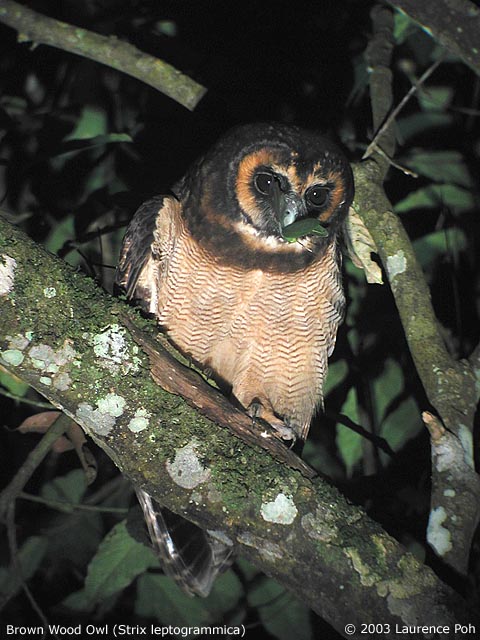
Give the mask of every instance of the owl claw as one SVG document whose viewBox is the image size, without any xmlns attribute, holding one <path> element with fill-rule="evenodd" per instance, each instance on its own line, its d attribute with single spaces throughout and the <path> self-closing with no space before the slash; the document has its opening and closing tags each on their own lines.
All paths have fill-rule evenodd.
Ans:
<svg viewBox="0 0 480 640">
<path fill-rule="evenodd" d="M 253 425 L 256 428 L 258 424 L 258 419 L 266 422 L 272 427 L 273 432 L 265 430 L 262 431 L 261 435 L 266 438 L 273 437 L 279 438 L 287 444 L 288 442 L 288 448 L 292 448 L 296 444 L 297 437 L 294 429 L 276 416 L 273 412 L 268 410 L 260 401 L 254 400 L 248 407 L 247 412 L 252 419 Z"/>
</svg>

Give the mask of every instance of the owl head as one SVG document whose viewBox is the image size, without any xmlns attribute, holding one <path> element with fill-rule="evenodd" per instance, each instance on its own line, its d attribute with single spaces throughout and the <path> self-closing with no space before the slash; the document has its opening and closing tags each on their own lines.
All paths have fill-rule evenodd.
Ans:
<svg viewBox="0 0 480 640">
<path fill-rule="evenodd" d="M 197 162 L 177 186 L 176 194 L 183 201 L 185 216 L 192 226 L 192 231 L 207 245 L 212 237 L 218 239 L 222 236 L 227 251 L 253 251 L 257 258 L 280 255 L 287 259 L 297 254 L 303 255 L 306 260 L 311 259 L 307 254 L 318 254 L 339 231 L 352 200 L 354 191 L 352 171 L 344 155 L 334 143 L 318 133 L 291 126 L 276 124 L 252 124 L 236 127 L 219 140 L 202 159 Z M 293 241 L 287 232 L 293 229 Z"/>
</svg>

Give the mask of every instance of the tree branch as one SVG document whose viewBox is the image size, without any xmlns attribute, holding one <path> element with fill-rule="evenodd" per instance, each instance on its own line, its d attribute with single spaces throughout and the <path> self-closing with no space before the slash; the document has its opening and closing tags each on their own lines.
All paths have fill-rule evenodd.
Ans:
<svg viewBox="0 0 480 640">
<path fill-rule="evenodd" d="M 453 626 L 456 621 L 473 622 L 463 601 L 359 509 L 349 504 L 333 487 L 317 477 L 314 481 L 280 463 L 263 451 L 248 446 L 189 407 L 181 398 L 167 393 L 151 380 L 149 360 L 139 349 L 121 318 L 127 312 L 138 331 L 149 332 L 151 324 L 135 316 L 126 306 L 97 289 L 95 284 L 33 243 L 17 229 L 0 219 L 0 360 L 3 366 L 25 381 L 78 422 L 131 480 L 151 492 L 160 502 L 194 522 L 231 539 L 243 555 L 294 592 L 342 633 L 347 622 L 358 625 L 354 638 L 361 638 L 361 623 L 379 621 L 391 624 L 427 625 L 432 623 Z M 421 632 L 404 634 L 405 638 L 422 637 Z"/>
<path fill-rule="evenodd" d="M 17 30 L 19 42 L 32 42 L 49 45 L 90 59 L 132 76 L 163 93 L 188 109 L 193 110 L 206 92 L 205 88 L 164 61 L 142 52 L 128 43 L 120 41 L 114 36 L 106 37 L 42 15 L 11 0 L 0 0 L 0 21 Z"/>
<path fill-rule="evenodd" d="M 372 98 L 371 103 L 373 123 L 375 134 L 373 138 L 376 146 L 381 148 L 387 156 L 393 156 L 395 148 L 395 133 L 393 123 L 387 123 L 386 118 L 393 105 L 392 76 L 390 65 L 394 45 L 393 32 L 393 16 L 391 10 L 383 5 L 378 4 L 373 6 L 371 13 L 373 35 L 365 51 L 365 60 L 370 70 L 369 83 Z M 388 169 L 388 163 L 383 162 L 385 173 Z M 381 131 L 382 125 L 386 125 L 385 130 Z M 381 163 L 381 159 L 377 157 L 377 161 Z"/>
<path fill-rule="evenodd" d="M 479 44 L 480 22 L 480 11 L 474 3 L 468 0 L 436 0 L 432 1 L 418 0 L 386 0 L 391 6 L 407 14 L 451 53 L 457 56 L 478 75 L 480 75 L 480 48 Z"/>
<path fill-rule="evenodd" d="M 432 490 L 430 519 L 427 535 L 428 541 L 440 557 L 462 574 L 467 574 L 470 548 L 473 535 L 480 520 L 480 477 L 475 471 L 473 457 L 473 425 L 476 406 L 475 371 L 469 362 L 456 362 L 447 351 L 432 307 L 429 290 L 411 243 L 399 218 L 394 213 L 382 187 L 389 164 L 377 152 L 373 159 L 354 167 L 356 194 L 353 208 L 361 216 L 375 243 L 381 260 L 385 268 L 413 359 L 427 396 L 446 428 L 431 430 L 431 425 L 438 421 L 432 416 L 424 420 L 431 434 L 432 454 Z M 375 6 L 372 11 L 374 37 L 366 52 L 370 65 L 375 64 L 380 67 L 380 73 L 372 66 L 370 91 L 374 124 L 377 129 L 384 122 L 391 108 L 391 90 L 380 80 L 392 78 L 381 72 L 390 61 L 391 51 L 388 29 L 393 25 L 384 12 L 391 13 L 384 6 Z M 392 153 L 394 148 L 393 129 L 389 126 L 381 138 Z"/>
<path fill-rule="evenodd" d="M 436 549 L 443 559 L 464 575 L 467 570 L 471 539 L 480 518 L 480 476 L 475 472 L 473 460 L 473 424 L 476 405 L 476 380 L 473 368 L 467 361 L 456 362 L 448 352 L 441 336 L 431 302 L 429 290 L 411 243 L 399 218 L 395 215 L 382 187 L 383 169 L 375 162 L 370 160 L 354 167 L 356 187 L 355 209 L 362 217 L 374 240 L 387 275 L 414 362 L 429 400 L 438 413 L 447 430 L 443 442 L 443 455 L 438 457 L 432 447 L 432 485 L 431 512 L 435 513 L 440 506 L 445 510 L 442 525 L 449 543 Z M 465 532 L 469 532 L 469 539 L 465 540 Z"/>
</svg>

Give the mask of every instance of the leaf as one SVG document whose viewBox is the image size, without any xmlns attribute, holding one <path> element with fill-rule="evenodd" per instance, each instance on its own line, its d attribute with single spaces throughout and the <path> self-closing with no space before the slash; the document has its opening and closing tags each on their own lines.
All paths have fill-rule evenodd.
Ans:
<svg viewBox="0 0 480 640">
<path fill-rule="evenodd" d="M 340 423 L 336 425 L 337 434 L 336 439 L 337 448 L 345 465 L 348 477 L 351 477 L 354 467 L 362 458 L 363 453 L 362 446 L 362 436 Z M 360 422 L 358 414 L 357 398 L 355 389 L 351 388 L 348 393 L 347 397 L 341 409 L 340 413 L 347 415 L 350 419 L 357 423 Z"/>
<path fill-rule="evenodd" d="M 371 254 L 377 252 L 377 247 L 371 235 L 363 221 L 353 207 L 350 207 L 346 222 L 346 242 L 349 255 L 352 261 L 358 268 L 363 269 L 368 283 L 372 283 L 383 284 L 382 273 L 380 266 L 371 258 Z"/>
<path fill-rule="evenodd" d="M 319 220 L 312 218 L 304 218 L 291 223 L 293 224 L 288 225 L 282 229 L 282 234 L 284 239 L 291 243 L 296 241 L 300 238 L 310 235 L 316 235 L 324 237 L 328 236 L 328 231 L 323 227 Z"/>
<path fill-rule="evenodd" d="M 233 571 L 229 570 L 216 579 L 210 594 L 204 601 L 205 605 L 215 618 L 219 618 L 222 615 L 234 609 L 238 604 L 240 599 L 244 597 L 244 589 L 239 579 Z"/>
<path fill-rule="evenodd" d="M 19 433 L 29 433 L 34 432 L 41 433 L 45 433 L 50 427 L 62 414 L 60 411 L 43 411 L 45 412 L 40 412 L 26 418 L 20 425 L 17 430 Z"/>
<path fill-rule="evenodd" d="M 80 487 L 85 487 L 85 481 L 84 474 L 79 468 L 72 472 L 73 477 L 65 476 L 65 484 L 58 485 L 58 483 L 52 487 L 52 493 L 47 494 L 54 499 L 68 501 L 65 506 L 66 513 L 59 513 L 58 509 L 52 517 L 47 533 L 49 542 L 48 555 L 48 564 L 50 571 L 64 573 L 67 566 L 74 572 L 84 574 L 86 566 L 95 554 L 104 535 L 104 527 L 102 516 L 99 512 L 72 509 L 69 504 L 76 506 L 83 498 Z"/>
<path fill-rule="evenodd" d="M 369 83 L 370 73 L 364 55 L 359 55 L 352 58 L 351 63 L 353 71 L 354 79 L 352 88 L 346 102 L 348 106 L 358 101 L 365 92 Z"/>
<path fill-rule="evenodd" d="M 86 490 L 86 483 L 83 471 L 79 469 L 75 469 L 64 476 L 58 477 L 43 486 L 39 494 L 46 500 L 59 501 L 65 502 L 66 510 L 71 505 L 70 511 L 76 505 L 80 503 Z"/>
<path fill-rule="evenodd" d="M 421 149 L 414 149 L 400 162 L 414 171 L 438 183 L 442 182 L 455 184 L 466 187 L 472 187 L 472 180 L 463 156 L 460 152 L 452 150 L 442 151 L 425 151 Z"/>
<path fill-rule="evenodd" d="M 8 391 L 15 396 L 20 398 L 25 396 L 30 387 L 30 386 L 21 380 L 16 376 L 4 370 L 0 370 L 0 384 Z M 0 394 L 1 396 L 1 389 Z"/>
<path fill-rule="evenodd" d="M 381 426 L 380 435 L 386 439 L 392 449 L 396 451 L 400 450 L 408 441 L 420 433 L 423 428 L 423 424 L 420 418 L 420 411 L 414 399 L 410 397 L 404 401 L 392 412 L 386 417 Z"/>
<path fill-rule="evenodd" d="M 254 578 L 260 574 L 260 570 L 243 557 L 238 557 L 235 562 L 236 567 L 238 567 L 247 582 L 251 582 Z M 308 439 L 307 441 L 306 445 L 308 443 Z"/>
<path fill-rule="evenodd" d="M 449 107 L 452 101 L 454 95 L 454 91 L 453 87 L 447 86 L 429 86 L 428 88 L 422 87 L 418 94 L 418 100 L 420 105 L 425 112 L 433 109 L 440 111 L 442 111 Z"/>
<path fill-rule="evenodd" d="M 413 246 L 418 259 L 422 267 L 426 268 L 440 258 L 453 253 L 467 249 L 468 242 L 464 230 L 457 228 L 450 228 L 441 230 L 435 231 L 414 241 Z"/>
<path fill-rule="evenodd" d="M 223 618 L 227 613 L 236 609 L 240 601 L 244 596 L 244 591 L 239 579 L 232 570 L 223 574 L 215 582 L 208 598 L 192 598 L 183 593 L 173 580 L 167 576 L 147 573 L 139 578 L 137 588 L 136 613 L 144 617 L 152 617 L 161 620 L 163 624 L 190 626 L 198 626 L 212 623 Z"/>
<path fill-rule="evenodd" d="M 61 603 L 62 607 L 68 608 L 72 611 L 77 612 L 89 613 L 96 609 L 96 604 L 91 601 L 87 595 L 84 589 L 82 589 L 68 595 Z M 102 613 L 111 609 L 115 606 L 117 600 L 120 594 L 117 593 L 104 600 L 101 604 Z M 101 617 L 98 611 L 95 612 L 99 619 Z"/>
<path fill-rule="evenodd" d="M 250 605 L 256 607 L 263 625 L 268 632 L 280 640 L 310 640 L 313 636 L 310 614 L 310 610 L 304 603 L 287 593 L 283 587 L 271 579 L 264 578 L 259 585 L 252 588 L 248 595 Z"/>
<path fill-rule="evenodd" d="M 90 139 L 96 136 L 107 134 L 107 116 L 105 110 L 95 106 L 87 105 L 83 107 L 83 108 L 80 116 L 77 121 L 76 125 L 72 132 L 63 139 L 66 140 L 71 140 Z"/>
<path fill-rule="evenodd" d="M 440 185 L 432 185 L 413 192 L 395 205 L 394 209 L 396 213 L 404 213 L 415 209 L 424 208 L 436 208 L 444 206 L 448 207 L 459 212 L 471 210 L 475 208 L 475 203 L 474 198 L 471 192 L 455 185 L 446 184 Z"/>
<path fill-rule="evenodd" d="M 104 539 L 99 546 L 96 554 L 89 564 L 87 576 L 85 582 L 85 594 L 93 603 L 100 602 L 126 587 L 139 575 L 151 567 L 158 567 L 158 561 L 151 550 L 131 537 L 126 529 L 126 522 L 122 521 L 115 526 Z"/>
<path fill-rule="evenodd" d="M 152 617 L 161 621 L 163 625 L 184 626 L 182 627 L 207 625 L 212 621 L 211 614 L 205 606 L 204 601 L 198 598 L 192 598 L 183 593 L 179 587 L 168 576 L 146 573 L 139 578 L 137 585 L 137 598 L 135 604 L 136 614 L 143 617 Z"/>
<path fill-rule="evenodd" d="M 453 115 L 448 113 L 426 112 L 423 113 L 419 112 L 404 117 L 397 120 L 397 126 L 400 138 L 405 142 L 408 142 L 408 140 L 418 134 L 422 134 L 426 131 L 433 128 L 447 127 L 453 123 Z"/>
<path fill-rule="evenodd" d="M 75 238 L 74 218 L 73 214 L 69 214 L 64 219 L 53 226 L 44 243 L 46 249 L 52 253 L 56 254 L 64 245 L 67 241 Z M 78 266 L 81 261 L 81 255 L 77 252 L 70 252 L 66 259 L 72 266 Z"/>
<path fill-rule="evenodd" d="M 323 394 L 325 397 L 331 392 L 333 388 L 342 383 L 348 373 L 348 366 L 345 360 L 339 360 L 330 364 L 328 370 L 327 377 L 324 386 L 323 390 Z"/>
<path fill-rule="evenodd" d="M 0 592 L 2 595 L 3 605 L 9 599 L 17 594 L 22 586 L 22 582 L 21 578 L 26 582 L 35 574 L 41 563 L 46 553 L 48 546 L 48 542 L 45 537 L 33 536 L 26 540 L 20 549 L 17 557 L 19 565 L 21 569 L 21 576 L 18 573 L 17 567 L 11 566 L 7 569 L 2 567 L 0 570 Z"/>
<path fill-rule="evenodd" d="M 389 406 L 398 395 L 403 391 L 404 385 L 404 378 L 402 369 L 397 362 L 390 358 L 385 361 L 383 371 L 379 376 L 373 380 L 372 387 L 375 404 L 375 412 L 378 422 L 381 423 Z"/>
<path fill-rule="evenodd" d="M 399 363 L 390 358 L 385 361 L 383 373 L 373 381 L 372 387 L 377 419 L 380 426 L 379 435 L 385 438 L 393 450 L 397 451 L 403 447 L 409 439 L 418 434 L 422 427 L 419 410 L 414 399 L 410 397 L 403 401 L 392 410 L 388 410 L 403 391 L 405 384 L 403 371 Z M 386 457 L 385 461 L 389 462 L 391 458 Z"/>
</svg>

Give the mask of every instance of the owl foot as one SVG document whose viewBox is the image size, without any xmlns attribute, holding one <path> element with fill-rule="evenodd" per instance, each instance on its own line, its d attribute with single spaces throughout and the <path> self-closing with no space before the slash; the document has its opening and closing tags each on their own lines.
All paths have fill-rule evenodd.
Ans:
<svg viewBox="0 0 480 640">
<path fill-rule="evenodd" d="M 252 418 L 255 427 L 260 427 L 261 429 L 264 425 L 258 424 L 257 419 L 267 422 L 273 429 L 273 433 L 263 429 L 262 434 L 261 432 L 262 437 L 276 437 L 287 443 L 290 449 L 294 446 L 297 438 L 295 431 L 283 421 L 275 415 L 275 413 L 267 408 L 258 400 L 253 400 L 247 410 L 248 415 Z"/>
</svg>

